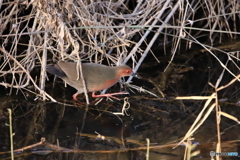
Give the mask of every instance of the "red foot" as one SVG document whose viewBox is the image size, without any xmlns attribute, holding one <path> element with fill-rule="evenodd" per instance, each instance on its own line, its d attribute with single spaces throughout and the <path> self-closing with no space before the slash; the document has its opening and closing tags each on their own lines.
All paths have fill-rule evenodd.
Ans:
<svg viewBox="0 0 240 160">
<path fill-rule="evenodd" d="M 110 97 L 114 99 L 118 100 L 120 100 L 112 95 L 126 94 L 130 94 L 126 92 L 121 92 L 108 94 L 96 95 L 95 96 L 95 92 L 92 92 L 92 97 L 95 98 L 101 97 L 105 97 L 109 98 Z"/>
</svg>

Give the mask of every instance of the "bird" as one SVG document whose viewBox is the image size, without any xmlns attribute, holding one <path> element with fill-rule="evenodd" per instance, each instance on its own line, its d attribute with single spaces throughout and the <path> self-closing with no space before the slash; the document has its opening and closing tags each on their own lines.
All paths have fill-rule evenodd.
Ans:
<svg viewBox="0 0 240 160">
<path fill-rule="evenodd" d="M 113 67 L 105 65 L 93 63 L 82 63 L 82 73 L 86 86 L 87 92 L 92 92 L 92 97 L 95 98 L 100 97 L 104 97 L 118 99 L 112 95 L 127 94 L 129 93 L 123 92 L 113 93 L 98 95 L 95 94 L 96 91 L 100 91 L 109 88 L 118 82 L 120 78 L 127 76 L 134 76 L 135 74 L 132 69 L 128 66 L 126 65 L 122 65 Z M 78 90 L 77 91 L 73 96 L 73 99 L 77 101 L 77 95 L 84 92 L 84 87 L 80 72 L 80 69 L 76 62 L 60 61 L 59 61 L 54 65 L 48 65 L 46 69 L 48 73 L 55 75 L 63 80 L 69 85 Z"/>
</svg>

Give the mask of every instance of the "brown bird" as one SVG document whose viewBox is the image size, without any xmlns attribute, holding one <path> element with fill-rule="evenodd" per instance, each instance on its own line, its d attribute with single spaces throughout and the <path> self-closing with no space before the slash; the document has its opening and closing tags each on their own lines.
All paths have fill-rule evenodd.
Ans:
<svg viewBox="0 0 240 160">
<path fill-rule="evenodd" d="M 95 95 L 95 92 L 98 91 L 106 89 L 112 86 L 117 83 L 120 78 L 123 77 L 133 75 L 134 77 L 134 74 L 132 70 L 129 66 L 125 65 L 113 67 L 108 66 L 94 63 L 82 63 L 82 69 L 83 75 L 86 85 L 87 92 L 92 92 L 92 97 L 96 98 L 97 97 L 110 97 L 116 99 L 118 98 L 112 96 L 114 95 L 123 94 L 127 94 L 126 92 L 112 93 L 111 94 Z M 84 92 L 84 88 L 81 76 L 79 69 L 77 71 L 77 63 L 73 62 L 58 61 L 54 66 L 48 66 L 47 68 L 47 72 L 48 72 L 59 77 L 63 80 L 68 84 L 78 90 L 73 96 L 73 100 L 77 100 L 77 95 Z M 79 75 L 78 73 L 79 70 Z"/>
</svg>

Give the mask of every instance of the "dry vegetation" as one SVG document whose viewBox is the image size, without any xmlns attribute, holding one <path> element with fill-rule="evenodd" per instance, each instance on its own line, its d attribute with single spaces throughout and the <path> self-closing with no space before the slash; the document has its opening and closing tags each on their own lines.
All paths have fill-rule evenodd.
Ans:
<svg viewBox="0 0 240 160">
<path fill-rule="evenodd" d="M 147 54 L 151 53 L 151 47 L 158 38 L 162 38 L 164 43 L 172 42 L 172 52 L 167 54 L 175 54 L 180 47 L 180 43 L 184 38 L 187 42 L 189 49 L 192 43 L 199 43 L 203 48 L 208 49 L 209 47 L 199 42 L 198 39 L 204 37 L 212 43 L 227 37 L 236 38 L 238 33 L 239 11 L 240 5 L 238 1 L 200 1 L 196 0 L 190 1 L 173 1 L 169 0 L 165 1 L 161 0 L 151 1 L 140 0 L 135 2 L 130 1 L 49 1 L 36 0 L 31 2 L 25 1 L 3 1 L 1 5 L 1 12 L 0 16 L 1 24 L 0 32 L 2 56 L 0 70 L 2 79 L 0 85 L 7 87 L 20 89 L 27 89 L 28 84 L 33 84 L 35 89 L 35 93 L 44 98 L 49 97 L 44 91 L 46 75 L 45 70 L 48 61 L 67 60 L 73 60 L 90 61 L 96 63 L 101 63 L 105 61 L 110 65 L 131 62 L 136 72 Z M 41 69 L 36 78 L 29 75 L 41 63 Z M 132 39 L 136 34 L 139 38 L 136 42 Z M 234 60 L 238 58 L 231 54 Z M 147 47 L 141 47 L 143 43 Z M 37 78 L 40 82 L 35 82 Z"/>
<path fill-rule="evenodd" d="M 46 65 L 61 59 L 66 60 L 100 63 L 104 63 L 110 65 L 118 65 L 123 63 L 127 63 L 133 67 L 136 72 L 148 54 L 155 56 L 160 53 L 152 53 L 151 49 L 158 39 L 162 39 L 163 43 L 172 43 L 171 50 L 168 54 L 172 54 L 172 60 L 180 48 L 190 49 L 193 43 L 200 45 L 205 51 L 210 53 L 218 59 L 211 50 L 214 42 L 220 42 L 224 39 L 236 39 L 240 33 L 239 27 L 240 13 L 240 4 L 238 0 L 230 0 L 226 1 L 220 0 L 181 0 L 177 1 L 169 0 L 121 0 L 117 1 L 113 0 L 106 1 L 100 0 L 91 0 L 77 1 L 65 0 L 61 1 L 53 0 L 37 0 L 27 1 L 23 0 L 9 1 L 4 0 L 0 5 L 0 54 L 0 76 L 1 80 L 0 85 L 11 88 L 9 92 L 26 90 L 37 95 L 43 99 L 55 100 L 45 92 L 46 70 Z M 205 108 L 208 114 L 215 106 L 218 112 L 217 95 L 219 82 L 213 85 L 216 91 L 212 96 L 207 97 L 206 107 L 210 104 L 209 101 L 216 100 L 213 106 L 209 106 L 210 108 Z M 239 60 L 239 55 L 238 51 L 228 52 L 218 49 L 222 53 L 228 55 L 230 62 L 239 70 L 238 62 Z M 228 68 L 219 59 L 219 65 L 223 66 L 223 71 L 228 72 L 235 77 L 234 81 L 239 81 L 239 76 Z M 184 140 L 191 136 L 193 131 L 197 129 L 203 122 L 198 119 L 189 133 Z M 183 40 L 187 45 L 181 46 Z M 34 85 L 32 89 L 27 88 L 30 85 Z M 217 112 L 217 114 L 224 115 L 224 113 Z M 208 45 L 202 43 L 207 41 Z M 224 72 L 220 76 L 224 76 Z M 18 90 L 11 90 L 15 88 Z M 206 118 L 207 114 L 203 116 Z"/>
</svg>

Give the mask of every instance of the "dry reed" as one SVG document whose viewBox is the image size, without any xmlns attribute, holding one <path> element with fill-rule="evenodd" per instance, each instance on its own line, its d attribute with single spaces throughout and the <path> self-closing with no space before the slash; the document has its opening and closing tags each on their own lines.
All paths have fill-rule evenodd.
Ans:
<svg viewBox="0 0 240 160">
<path fill-rule="evenodd" d="M 224 64 L 219 59 L 211 50 L 215 48 L 211 46 L 217 41 L 221 41 L 226 37 L 234 39 L 240 34 L 238 26 L 240 18 L 240 3 L 236 0 L 229 1 L 215 0 L 206 1 L 200 0 L 185 1 L 161 0 L 147 1 L 149 0 L 138 0 L 133 2 L 124 0 L 114 1 L 96 1 L 92 0 L 80 1 L 71 1 L 67 0 L 59 1 L 35 0 L 31 1 L 3 1 L 0 5 L 1 10 L 0 15 L 0 49 L 1 53 L 0 58 L 1 63 L 0 68 L 0 76 L 1 80 L 0 85 L 11 88 L 10 95 L 15 87 L 15 92 L 26 90 L 34 94 L 44 100 L 48 99 L 55 101 L 50 95 L 45 92 L 46 74 L 46 64 L 57 61 L 58 59 L 98 63 L 108 63 L 108 65 L 117 65 L 130 62 L 136 72 L 149 52 L 154 56 L 151 49 L 158 38 L 163 38 L 164 43 L 172 41 L 171 53 L 172 57 L 170 64 L 178 50 L 182 47 L 181 42 L 186 41 L 186 49 L 191 48 L 192 43 L 197 44 L 216 58 L 225 71 L 234 76 L 236 81 L 239 81 L 239 76 L 234 73 Z M 217 99 L 218 86 L 221 78 L 219 80 L 214 87 L 216 92 L 209 96 L 203 109 L 196 121 L 191 128 L 182 141 L 187 140 L 208 116 L 212 109 L 216 107 L 216 116 L 221 115 L 231 117 L 217 110 L 218 106 L 217 101 L 211 106 L 210 101 Z M 228 56 L 233 64 L 238 67 L 237 62 L 239 58 L 238 52 L 227 52 L 219 49 L 219 51 Z M 202 37 L 210 41 L 210 46 L 200 42 Z M 140 36 L 139 40 L 134 41 L 134 36 Z M 33 89 L 28 88 L 29 85 L 34 85 Z M 40 72 L 32 73 L 40 68 Z M 155 34 L 150 37 L 150 33 Z M 127 82 L 131 81 L 131 76 Z"/>
</svg>

